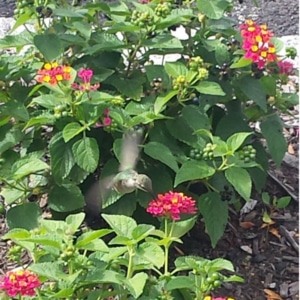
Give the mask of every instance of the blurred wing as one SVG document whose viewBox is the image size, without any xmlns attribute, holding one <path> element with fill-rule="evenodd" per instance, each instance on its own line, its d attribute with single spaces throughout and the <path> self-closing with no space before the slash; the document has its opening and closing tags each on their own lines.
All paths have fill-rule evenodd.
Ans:
<svg viewBox="0 0 300 300">
<path fill-rule="evenodd" d="M 134 169 L 136 165 L 139 158 L 140 148 L 139 150 L 139 145 L 141 141 L 142 137 L 142 134 L 136 131 L 132 131 L 134 132 L 128 132 L 123 135 L 123 136 L 120 159 L 120 164 L 119 171 L 121 172 L 128 169 Z"/>
<path fill-rule="evenodd" d="M 112 175 L 93 184 L 89 189 L 85 195 L 84 194 L 86 205 L 86 212 L 92 216 L 94 216 L 99 215 L 101 211 L 106 198 L 112 190 L 113 186 L 113 181 L 114 175 Z"/>
</svg>

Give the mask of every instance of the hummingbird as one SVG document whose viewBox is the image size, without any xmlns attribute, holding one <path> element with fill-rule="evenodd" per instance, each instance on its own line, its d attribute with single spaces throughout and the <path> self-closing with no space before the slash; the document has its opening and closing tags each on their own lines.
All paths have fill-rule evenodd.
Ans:
<svg viewBox="0 0 300 300">
<path fill-rule="evenodd" d="M 136 129 L 132 128 L 125 133 L 123 135 L 119 159 L 120 163 L 117 174 L 102 179 L 91 188 L 85 196 L 88 211 L 94 214 L 99 212 L 106 199 L 107 195 L 113 190 L 122 195 L 130 193 L 138 189 L 150 193 L 153 197 L 152 181 L 147 175 L 138 173 L 135 169 L 139 158 L 140 150 L 139 146 L 144 132 L 140 129 Z"/>
</svg>

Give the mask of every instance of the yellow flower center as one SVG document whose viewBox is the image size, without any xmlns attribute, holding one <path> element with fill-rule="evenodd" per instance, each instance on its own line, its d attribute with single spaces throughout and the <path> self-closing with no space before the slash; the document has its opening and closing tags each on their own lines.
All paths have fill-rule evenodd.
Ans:
<svg viewBox="0 0 300 300">
<path fill-rule="evenodd" d="M 251 48 L 252 51 L 255 52 L 258 50 L 258 46 L 256 45 L 252 45 Z"/>
<path fill-rule="evenodd" d="M 63 76 L 61 74 L 57 74 L 59 75 L 56 75 L 56 80 L 58 81 L 62 81 L 63 80 Z"/>
<path fill-rule="evenodd" d="M 52 67 L 50 63 L 47 63 L 44 65 L 44 69 L 49 70 L 51 70 L 51 66 Z"/>
<path fill-rule="evenodd" d="M 261 53 L 261 57 L 265 57 L 263 58 L 267 57 L 267 52 L 266 51 L 262 51 Z"/>
</svg>

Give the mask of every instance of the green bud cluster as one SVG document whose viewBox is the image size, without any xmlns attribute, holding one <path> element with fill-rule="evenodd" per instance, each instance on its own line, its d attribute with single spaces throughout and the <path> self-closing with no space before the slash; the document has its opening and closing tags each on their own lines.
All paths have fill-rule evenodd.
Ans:
<svg viewBox="0 0 300 300">
<path fill-rule="evenodd" d="M 179 75 L 178 77 L 173 80 L 173 88 L 174 90 L 178 90 L 182 89 L 187 86 L 187 80 L 185 76 L 183 75 Z"/>
<path fill-rule="evenodd" d="M 203 66 L 203 59 L 199 56 L 195 57 L 191 57 L 188 64 L 190 69 L 197 72 L 199 68 Z"/>
<path fill-rule="evenodd" d="M 103 127 L 105 131 L 110 133 L 113 132 L 117 131 L 118 129 L 118 125 L 117 123 L 113 118 L 112 121 L 110 125 L 108 126 Z"/>
<path fill-rule="evenodd" d="M 34 0 L 18 0 L 16 4 L 16 9 L 14 11 L 14 16 L 17 18 L 21 15 L 31 11 L 31 6 L 32 8 L 34 4 Z"/>
<path fill-rule="evenodd" d="M 252 161 L 255 161 L 256 154 L 256 150 L 254 149 L 252 145 L 246 145 L 248 146 L 244 146 L 238 153 L 239 153 L 239 158 L 245 162 L 246 163 L 248 163 Z"/>
<path fill-rule="evenodd" d="M 211 143 L 207 143 L 203 150 L 203 159 L 208 160 L 208 159 L 212 160 L 213 158 L 213 150 L 215 149 L 215 145 Z"/>
<path fill-rule="evenodd" d="M 111 100 L 111 103 L 115 106 L 123 107 L 125 103 L 125 101 L 121 96 L 117 96 Z"/>
<path fill-rule="evenodd" d="M 217 272 L 215 272 L 213 273 L 208 275 L 205 280 L 205 284 L 207 285 L 208 289 L 212 290 L 220 287 L 222 284 L 224 280 L 224 276 L 221 274 Z"/>
<path fill-rule="evenodd" d="M 72 245 L 68 246 L 67 246 L 60 255 L 60 257 L 63 261 L 67 261 L 71 258 L 75 257 L 76 255 L 75 247 Z"/>
<path fill-rule="evenodd" d="M 296 59 L 295 58 L 297 55 L 297 49 L 294 47 L 287 47 L 286 50 L 286 56 L 292 59 Z"/>
<path fill-rule="evenodd" d="M 198 78 L 200 80 L 204 80 L 208 79 L 209 73 L 209 71 L 207 69 L 203 68 L 199 68 L 198 73 L 199 73 Z"/>
<path fill-rule="evenodd" d="M 8 259 L 11 261 L 19 262 L 21 259 L 22 251 L 22 247 L 18 245 L 13 245 L 15 246 L 10 247 L 8 253 Z"/>
<path fill-rule="evenodd" d="M 169 3 L 158 3 L 154 11 L 157 16 L 165 18 L 166 17 L 170 14 L 171 10 L 171 4 Z"/>
<path fill-rule="evenodd" d="M 59 105 L 54 108 L 54 115 L 56 119 L 60 119 L 62 117 L 66 117 L 70 115 L 70 112 L 68 110 L 66 106 L 62 105 Z"/>
<path fill-rule="evenodd" d="M 131 20 L 132 24 L 142 27 L 147 26 L 153 26 L 154 24 L 154 16 L 151 16 L 150 13 L 146 12 L 141 12 L 137 10 L 134 10 L 132 13 L 132 15 Z"/>
<path fill-rule="evenodd" d="M 194 148 L 190 150 L 189 156 L 191 159 L 200 160 L 202 159 L 203 152 L 199 149 Z"/>
</svg>

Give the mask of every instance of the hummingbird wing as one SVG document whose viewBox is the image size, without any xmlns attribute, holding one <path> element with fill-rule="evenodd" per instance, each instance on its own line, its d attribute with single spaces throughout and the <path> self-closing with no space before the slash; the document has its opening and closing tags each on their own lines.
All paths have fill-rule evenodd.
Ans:
<svg viewBox="0 0 300 300">
<path fill-rule="evenodd" d="M 121 150 L 119 171 L 121 172 L 130 169 L 134 169 L 138 161 L 140 152 L 139 145 L 141 141 L 143 135 L 139 132 L 134 130 L 133 131 L 129 131 L 124 134 L 123 137 Z"/>
<path fill-rule="evenodd" d="M 109 176 L 104 179 L 102 179 L 98 182 L 93 183 L 92 185 L 84 195 L 86 204 L 86 212 L 91 215 L 99 215 L 105 202 L 105 200 L 112 189 L 113 187 L 113 179 L 115 175 L 110 175 L 112 176 Z"/>
</svg>

